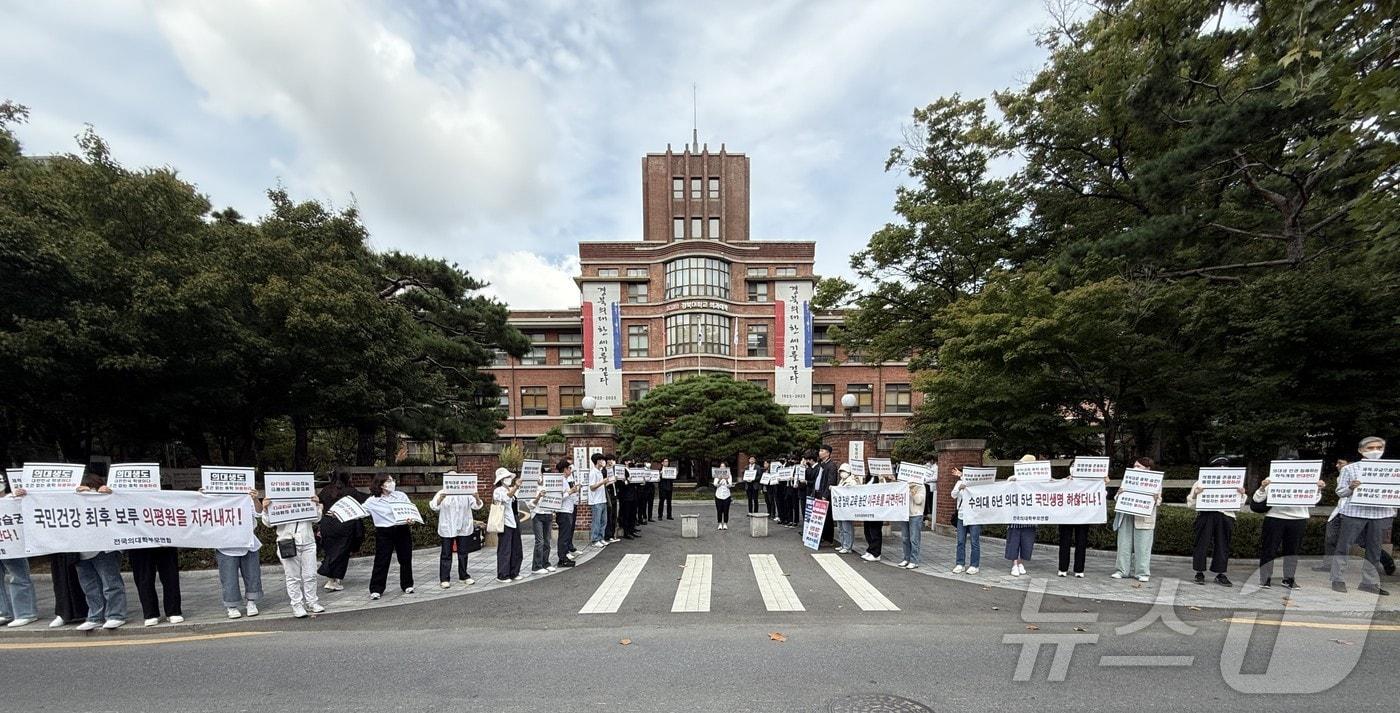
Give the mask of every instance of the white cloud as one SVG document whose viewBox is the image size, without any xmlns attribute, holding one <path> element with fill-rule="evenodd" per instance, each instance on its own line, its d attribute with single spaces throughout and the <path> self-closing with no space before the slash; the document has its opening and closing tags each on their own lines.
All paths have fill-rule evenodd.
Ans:
<svg viewBox="0 0 1400 713">
<path fill-rule="evenodd" d="M 514 308 L 523 309 L 559 309 L 577 307 L 580 302 L 580 291 L 572 278 L 580 274 L 580 263 L 577 255 L 567 255 L 555 260 L 525 251 L 512 251 L 497 254 L 489 258 L 477 261 L 471 271 L 474 277 L 490 283 L 483 293 L 497 298 Z"/>
</svg>

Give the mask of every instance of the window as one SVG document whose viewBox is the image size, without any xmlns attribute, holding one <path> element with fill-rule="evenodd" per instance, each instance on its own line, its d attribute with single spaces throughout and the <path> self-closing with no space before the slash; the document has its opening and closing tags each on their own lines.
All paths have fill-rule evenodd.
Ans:
<svg viewBox="0 0 1400 713">
<path fill-rule="evenodd" d="M 712 217 L 708 219 L 708 228 L 709 232 L 707 237 L 717 240 L 721 238 L 720 231 L 720 219 L 716 217 Z"/>
<path fill-rule="evenodd" d="M 627 329 L 628 349 L 628 357 L 645 357 L 649 356 L 649 342 L 648 325 L 629 325 Z"/>
<path fill-rule="evenodd" d="M 835 413 L 835 388 L 833 384 L 813 384 L 812 389 L 811 400 L 813 413 L 820 414 L 831 414 Z"/>
<path fill-rule="evenodd" d="M 544 332 L 528 332 L 526 335 L 532 343 L 538 343 L 548 341 L 548 335 Z"/>
<path fill-rule="evenodd" d="M 864 363 L 863 355 L 859 351 L 851 350 L 847 350 L 845 362 L 849 364 L 857 364 Z"/>
<path fill-rule="evenodd" d="M 831 364 L 835 363 L 836 357 L 836 345 L 829 343 L 813 343 L 813 358 L 814 364 Z"/>
<path fill-rule="evenodd" d="M 708 179 L 708 198 L 711 200 L 718 200 L 720 196 L 720 179 L 717 177 L 712 177 Z"/>
<path fill-rule="evenodd" d="M 581 332 L 566 332 L 558 334 L 557 341 L 565 343 L 578 344 L 582 344 Z"/>
<path fill-rule="evenodd" d="M 685 196 L 685 181 L 683 177 L 673 177 L 672 182 L 672 196 L 673 200 L 684 200 Z"/>
<path fill-rule="evenodd" d="M 718 259 L 698 257 L 675 259 L 665 265 L 665 295 L 667 299 L 679 297 L 714 297 L 729 298 L 730 264 Z"/>
<path fill-rule="evenodd" d="M 696 353 L 726 355 L 731 354 L 731 324 L 729 318 L 721 315 L 705 313 L 693 313 L 669 316 L 666 319 L 666 355 L 671 356 Z"/>
<path fill-rule="evenodd" d="M 628 283 L 626 286 L 626 301 L 629 303 L 643 303 L 647 301 L 648 293 L 648 283 Z"/>
<path fill-rule="evenodd" d="M 693 239 L 700 239 L 704 236 L 702 235 L 703 223 L 703 219 L 698 217 L 691 218 L 691 228 L 690 237 Z"/>
<path fill-rule="evenodd" d="M 504 350 L 498 349 L 493 349 L 493 357 L 492 366 L 504 366 L 508 365 L 508 355 Z"/>
<path fill-rule="evenodd" d="M 685 237 L 684 233 L 685 221 L 684 217 L 673 218 L 673 239 L 679 240 Z"/>
<path fill-rule="evenodd" d="M 765 267 L 747 267 L 747 276 L 754 277 L 765 277 L 768 273 L 768 269 Z"/>
<path fill-rule="evenodd" d="M 813 341 L 825 341 L 829 340 L 829 326 L 813 326 Z"/>
<path fill-rule="evenodd" d="M 910 413 L 912 409 L 912 393 L 910 384 L 885 384 L 884 406 L 883 410 L 887 413 Z"/>
<path fill-rule="evenodd" d="M 856 406 L 852 411 L 856 413 L 873 413 L 873 389 L 870 383 L 864 384 L 847 384 L 847 391 L 856 396 Z"/>
<path fill-rule="evenodd" d="M 539 346 L 533 346 L 527 354 L 522 358 L 520 363 L 524 366 L 541 366 L 547 364 L 546 355 L 546 348 Z"/>
<path fill-rule="evenodd" d="M 751 282 L 747 284 L 747 301 L 752 302 L 769 302 L 769 283 L 759 282 Z"/>
<path fill-rule="evenodd" d="M 584 395 L 584 387 L 580 386 L 561 386 L 559 390 L 560 396 L 560 416 L 579 415 L 584 413 L 582 402 Z"/>
<path fill-rule="evenodd" d="M 649 273 L 647 268 L 641 267 L 640 268 L 634 267 L 627 268 L 627 277 L 647 277 Z"/>
<path fill-rule="evenodd" d="M 635 402 L 643 400 L 649 392 L 649 381 L 643 380 L 630 380 L 628 383 L 628 402 Z"/>
<path fill-rule="evenodd" d="M 508 415 L 510 408 L 510 399 L 508 391 L 503 390 L 498 399 L 498 408 L 503 409 Z"/>
<path fill-rule="evenodd" d="M 766 390 L 768 389 L 768 383 L 766 379 L 758 378 L 760 379 L 748 379 L 747 381 L 752 384 Z"/>
<path fill-rule="evenodd" d="M 702 199 L 702 178 L 696 177 L 691 179 L 691 198 L 697 200 Z"/>
<path fill-rule="evenodd" d="M 581 366 L 583 362 L 583 350 L 581 346 L 574 346 L 570 347 L 559 347 L 559 364 L 566 366 Z"/>
<path fill-rule="evenodd" d="M 598 277 L 619 277 L 619 272 L 618 268 L 600 268 L 598 271 Z"/>
<path fill-rule="evenodd" d="M 780 277 L 791 277 L 797 275 L 797 270 L 793 267 L 777 267 L 775 274 Z"/>
<path fill-rule="evenodd" d="M 769 333 L 767 324 L 750 324 L 747 328 L 747 356 L 752 357 L 760 357 L 769 355 L 768 346 L 768 339 Z"/>
<path fill-rule="evenodd" d="M 527 386 L 521 388 L 521 405 L 520 416 L 535 416 L 548 415 L 548 389 L 544 386 Z"/>
</svg>

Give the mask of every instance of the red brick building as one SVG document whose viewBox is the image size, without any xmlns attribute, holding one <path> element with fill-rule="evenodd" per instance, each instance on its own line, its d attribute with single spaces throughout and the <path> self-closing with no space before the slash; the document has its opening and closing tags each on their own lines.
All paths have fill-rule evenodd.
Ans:
<svg viewBox="0 0 1400 713">
<path fill-rule="evenodd" d="M 814 281 L 815 242 L 754 240 L 750 237 L 749 157 L 725 149 L 673 152 L 669 146 L 666 152 L 646 155 L 642 164 L 642 234 L 640 240 L 579 243 L 581 274 L 575 278 L 582 291 L 592 283 L 621 283 L 618 328 L 624 403 L 640 400 L 654 386 L 699 373 L 720 373 L 759 384 L 772 391 L 775 377 L 775 281 Z M 500 439 L 532 440 L 571 415 L 584 414 L 584 346 L 581 309 L 521 310 L 512 312 L 511 322 L 533 340 L 533 351 L 519 360 L 500 354 L 491 371 L 505 392 L 502 405 L 508 414 Z M 840 311 L 818 311 L 812 315 L 812 412 L 834 416 L 842 412 L 841 397 L 849 392 L 858 398 L 854 417 L 879 424 L 877 451 L 886 452 L 905 431 L 908 416 L 919 401 L 904 363 L 867 364 L 828 339 L 830 327 L 841 323 Z"/>
</svg>

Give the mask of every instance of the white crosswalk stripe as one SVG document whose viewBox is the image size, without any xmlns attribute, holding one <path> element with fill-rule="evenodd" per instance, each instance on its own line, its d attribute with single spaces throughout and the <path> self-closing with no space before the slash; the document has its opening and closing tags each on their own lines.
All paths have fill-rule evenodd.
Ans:
<svg viewBox="0 0 1400 713">
<path fill-rule="evenodd" d="M 898 611 L 899 608 L 852 568 L 836 554 L 812 554 L 812 556 L 825 571 L 863 611 Z"/>
<path fill-rule="evenodd" d="M 754 575 L 766 607 L 768 611 L 805 611 L 805 609 L 781 568 L 775 556 L 771 554 L 750 554 L 749 556 Z"/>
<path fill-rule="evenodd" d="M 616 613 L 627 596 L 650 555 L 646 554 L 627 554 L 620 561 L 580 611 L 579 614 L 608 613 Z"/>
<path fill-rule="evenodd" d="M 671 610 L 673 612 L 710 612 L 710 604 L 712 580 L 713 556 L 709 554 L 692 554 L 687 556 L 681 579 L 676 591 Z"/>
</svg>

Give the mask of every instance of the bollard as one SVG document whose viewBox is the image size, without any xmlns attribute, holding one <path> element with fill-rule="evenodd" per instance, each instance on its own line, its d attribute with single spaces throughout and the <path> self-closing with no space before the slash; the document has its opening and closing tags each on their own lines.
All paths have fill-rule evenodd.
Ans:
<svg viewBox="0 0 1400 713">
<path fill-rule="evenodd" d="M 681 534 L 683 538 L 698 538 L 699 534 L 698 519 L 699 515 L 687 514 L 681 515 Z"/>
<path fill-rule="evenodd" d="M 749 513 L 748 516 L 750 524 L 750 529 L 751 537 L 767 537 L 769 533 L 768 523 L 769 519 L 766 514 L 756 513 Z"/>
</svg>

